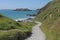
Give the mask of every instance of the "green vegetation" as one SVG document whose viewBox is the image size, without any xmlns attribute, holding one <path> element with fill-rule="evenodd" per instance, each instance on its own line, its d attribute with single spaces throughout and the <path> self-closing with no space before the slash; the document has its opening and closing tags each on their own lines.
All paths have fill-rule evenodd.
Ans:
<svg viewBox="0 0 60 40">
<path fill-rule="evenodd" d="M 30 36 L 32 27 L 33 26 L 36 24 L 33 22 L 20 22 L 20 23 L 6 17 L 1 15 L 0 13 L 0 40 L 23 40 L 29 36 Z M 33 25 L 32 26 L 32 24 L 33 24 Z"/>
<path fill-rule="evenodd" d="M 6 30 L 15 29 L 21 27 L 21 25 L 20 24 L 16 22 L 11 19 L 8 18 L 1 15 L 0 16 L 0 30 Z"/>
<path fill-rule="evenodd" d="M 33 30 L 31 29 L 34 24 L 35 26 L 35 23 L 33 22 L 20 22 L 19 24 L 23 25 L 22 26 L 21 30 L 31 30 L 29 31 Z"/>
<path fill-rule="evenodd" d="M 54 0 L 50 2 L 49 2 L 46 6 L 41 9 L 40 10 L 38 14 L 35 19 L 36 20 L 42 22 L 41 28 L 44 32 L 45 33 L 47 38 L 45 39 L 48 40 L 60 40 L 60 0 Z"/>
</svg>

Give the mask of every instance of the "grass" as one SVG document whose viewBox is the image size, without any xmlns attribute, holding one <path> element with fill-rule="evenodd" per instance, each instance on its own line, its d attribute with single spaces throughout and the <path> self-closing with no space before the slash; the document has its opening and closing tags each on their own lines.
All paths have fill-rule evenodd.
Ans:
<svg viewBox="0 0 60 40">
<path fill-rule="evenodd" d="M 20 23 L 13 20 L 4 16 L 0 14 L 0 40 L 23 40 L 28 36 L 29 36 L 31 32 L 32 28 L 35 24 L 34 22 L 20 22 Z M 27 35 L 28 33 L 29 35 Z"/>
<path fill-rule="evenodd" d="M 0 17 L 0 30 L 6 30 L 15 29 L 19 27 L 21 27 L 21 25 L 11 19 L 8 18 L 3 16 L 4 17 Z"/>
<path fill-rule="evenodd" d="M 59 17 L 56 21 L 51 24 L 45 24 L 48 22 L 42 22 L 45 23 L 41 25 L 41 29 L 43 30 L 46 35 L 47 39 L 45 40 L 60 40 L 59 37 L 60 39 L 60 19 Z"/>
<path fill-rule="evenodd" d="M 54 0 L 50 2 L 43 8 L 42 8 L 36 17 L 35 20 L 42 22 L 41 28 L 46 35 L 46 40 L 60 40 L 60 0 Z"/>
<path fill-rule="evenodd" d="M 21 29 L 24 30 L 33 30 L 31 28 L 37 23 L 31 22 L 21 22 L 18 24 L 21 24 L 23 28 Z"/>
</svg>

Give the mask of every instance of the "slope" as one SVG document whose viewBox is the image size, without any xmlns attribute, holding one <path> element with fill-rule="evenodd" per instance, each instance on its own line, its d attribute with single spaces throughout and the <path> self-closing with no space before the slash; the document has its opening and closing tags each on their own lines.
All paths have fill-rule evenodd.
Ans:
<svg viewBox="0 0 60 40">
<path fill-rule="evenodd" d="M 46 6 L 41 9 L 40 10 L 35 19 L 36 20 L 42 22 L 41 28 L 44 32 L 45 33 L 47 38 L 45 39 L 48 40 L 60 40 L 60 30 L 59 32 L 60 28 L 60 24 L 59 26 L 60 20 L 60 0 L 54 0 L 50 2 L 46 5 Z"/>
<path fill-rule="evenodd" d="M 19 23 L 11 19 L 0 14 L 0 40 L 23 40 L 29 36 L 30 36 L 31 32 L 32 26 L 35 25 L 36 24 L 32 22 L 28 22 L 24 23 L 24 22 Z M 33 24 L 33 25 L 32 25 L 32 24 Z"/>
</svg>

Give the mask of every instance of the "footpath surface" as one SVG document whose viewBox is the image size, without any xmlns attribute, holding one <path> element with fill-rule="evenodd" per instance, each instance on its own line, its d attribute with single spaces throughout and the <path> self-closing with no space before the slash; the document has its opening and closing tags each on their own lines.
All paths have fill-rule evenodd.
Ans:
<svg viewBox="0 0 60 40">
<path fill-rule="evenodd" d="M 40 22 L 34 22 L 37 23 L 32 29 L 32 33 L 31 37 L 30 37 L 24 40 L 45 40 L 46 36 L 45 38 L 45 35 L 40 28 L 41 24 Z"/>
</svg>

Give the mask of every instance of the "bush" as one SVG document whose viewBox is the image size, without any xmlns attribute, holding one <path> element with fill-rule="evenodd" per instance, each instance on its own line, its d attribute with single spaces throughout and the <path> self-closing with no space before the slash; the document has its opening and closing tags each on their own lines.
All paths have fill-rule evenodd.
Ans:
<svg viewBox="0 0 60 40">
<path fill-rule="evenodd" d="M 1 14 L 0 17 L 3 17 Z"/>
</svg>

